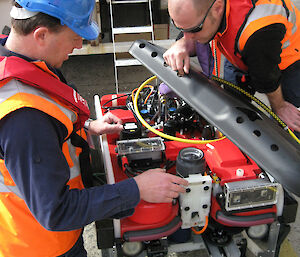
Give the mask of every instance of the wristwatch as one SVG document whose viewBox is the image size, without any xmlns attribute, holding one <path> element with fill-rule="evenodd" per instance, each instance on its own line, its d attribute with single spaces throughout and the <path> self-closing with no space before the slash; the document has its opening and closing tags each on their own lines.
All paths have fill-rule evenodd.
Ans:
<svg viewBox="0 0 300 257">
<path fill-rule="evenodd" d="M 94 120 L 90 118 L 86 120 L 84 124 L 84 128 L 87 132 L 89 129 L 90 123 Z"/>
</svg>

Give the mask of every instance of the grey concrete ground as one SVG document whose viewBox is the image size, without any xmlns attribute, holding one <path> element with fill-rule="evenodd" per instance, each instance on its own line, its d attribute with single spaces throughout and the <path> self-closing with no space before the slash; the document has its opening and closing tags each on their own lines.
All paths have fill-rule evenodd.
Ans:
<svg viewBox="0 0 300 257">
<path fill-rule="evenodd" d="M 92 113 L 92 117 L 95 117 L 93 101 L 93 96 L 97 93 L 100 97 L 104 94 L 109 94 L 115 92 L 113 61 L 111 53 L 106 55 L 74 56 L 70 57 L 70 60 L 65 63 L 63 67 L 63 72 L 70 83 L 74 83 L 78 88 L 83 97 L 88 100 Z M 144 68 L 140 66 L 133 66 L 135 67 L 119 68 L 120 92 L 127 92 L 141 84 L 144 80 L 152 75 Z M 97 249 L 94 223 L 93 223 L 85 227 L 84 240 L 85 238 L 85 246 L 88 252 L 88 257 L 93 257 L 100 256 L 100 250 Z M 300 257 L 300 215 L 298 210 L 297 220 L 292 226 L 292 230 L 288 237 L 288 238 L 299 257 Z M 200 256 L 191 254 L 191 256 Z"/>
</svg>

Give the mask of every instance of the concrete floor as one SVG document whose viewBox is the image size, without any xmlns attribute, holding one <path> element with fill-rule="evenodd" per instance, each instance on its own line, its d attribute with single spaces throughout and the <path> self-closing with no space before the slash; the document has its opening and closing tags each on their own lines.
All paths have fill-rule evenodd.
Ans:
<svg viewBox="0 0 300 257">
<path fill-rule="evenodd" d="M 75 56 L 71 56 L 69 60 L 64 65 L 62 69 L 67 81 L 76 85 L 83 97 L 88 101 L 91 111 L 91 116 L 95 118 L 95 114 L 93 101 L 93 97 L 96 93 L 100 96 L 106 94 L 115 93 L 115 88 L 113 62 L 112 54 L 107 54 L 105 55 Z M 128 92 L 140 85 L 144 80 L 152 75 L 144 67 L 138 66 L 131 66 L 133 67 L 119 68 L 120 92 Z M 100 250 L 98 250 L 96 244 L 95 227 L 93 223 L 85 227 L 84 240 L 85 238 L 85 246 L 88 252 L 88 257 L 93 257 L 100 256 Z M 300 220 L 299 207 L 298 211 L 297 220 L 294 224 L 291 224 L 292 230 L 289 235 L 288 238 L 296 252 L 295 255 L 288 254 L 280 255 L 284 257 L 297 256 L 300 256 Z"/>
</svg>

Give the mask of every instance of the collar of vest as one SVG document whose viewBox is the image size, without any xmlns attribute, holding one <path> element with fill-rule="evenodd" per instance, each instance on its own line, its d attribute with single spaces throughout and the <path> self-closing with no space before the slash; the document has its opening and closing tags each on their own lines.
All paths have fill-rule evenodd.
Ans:
<svg viewBox="0 0 300 257">
<path fill-rule="evenodd" d="M 224 11 L 221 23 L 216 34 L 223 34 L 223 33 L 227 28 L 227 16 L 228 18 L 227 10 L 228 8 L 227 7 L 228 5 L 227 0 L 224 0 Z"/>
<path fill-rule="evenodd" d="M 29 62 L 21 58 L 15 56 L 11 56 L 7 57 L 0 56 L 0 87 L 12 79 L 15 79 L 28 85 L 39 89 L 58 99 L 60 101 L 78 114 L 78 118 L 74 125 L 75 131 L 83 127 L 84 123 L 89 117 L 90 113 L 86 100 L 81 96 L 72 88 L 66 84 L 60 81 L 58 77 L 52 72 L 48 69 L 47 65 L 43 62 Z"/>
<path fill-rule="evenodd" d="M 243 61 L 241 57 L 241 54 L 238 50 L 237 46 L 240 35 L 241 32 L 249 15 L 252 11 L 255 6 L 256 0 L 223 0 L 226 2 L 226 6 L 222 23 L 222 27 L 220 27 L 215 37 L 219 49 L 230 62 L 235 66 L 244 71 L 248 71 L 248 68 Z"/>
</svg>

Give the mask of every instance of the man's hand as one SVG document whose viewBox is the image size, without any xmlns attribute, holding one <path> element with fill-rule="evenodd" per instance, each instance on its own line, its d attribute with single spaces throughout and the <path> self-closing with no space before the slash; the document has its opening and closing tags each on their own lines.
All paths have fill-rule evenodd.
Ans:
<svg viewBox="0 0 300 257">
<path fill-rule="evenodd" d="M 93 135 L 109 134 L 120 133 L 121 130 L 123 129 L 122 122 L 119 118 L 112 114 L 113 113 L 107 112 L 102 118 L 92 121 L 89 126 L 88 132 Z"/>
<path fill-rule="evenodd" d="M 186 189 L 182 186 L 187 186 L 188 182 L 184 179 L 174 175 L 168 173 L 163 169 L 151 169 L 135 177 L 134 178 L 138 186 L 140 193 L 140 198 L 148 202 L 157 203 L 163 203 L 172 202 L 173 199 L 178 197 L 180 193 L 184 193 Z"/>
<path fill-rule="evenodd" d="M 272 109 L 279 117 L 279 118 L 283 120 L 289 128 L 298 132 L 300 132 L 300 111 L 292 104 L 284 100 L 282 93 L 281 86 L 279 86 L 274 92 L 266 94 L 270 102 Z"/>
<path fill-rule="evenodd" d="M 188 40 L 184 38 L 181 38 L 181 39 L 175 42 L 171 47 L 171 48 L 164 53 L 163 57 L 165 61 L 174 71 L 178 71 L 179 74 L 183 75 L 184 73 L 188 74 L 189 73 L 190 63 L 190 55 L 196 54 L 195 53 L 195 41 L 193 40 Z"/>
<path fill-rule="evenodd" d="M 284 101 L 280 107 L 275 110 L 274 110 L 279 117 L 284 121 L 289 128 L 298 132 L 300 132 L 300 112 L 295 106 L 290 103 L 286 101 Z"/>
</svg>

